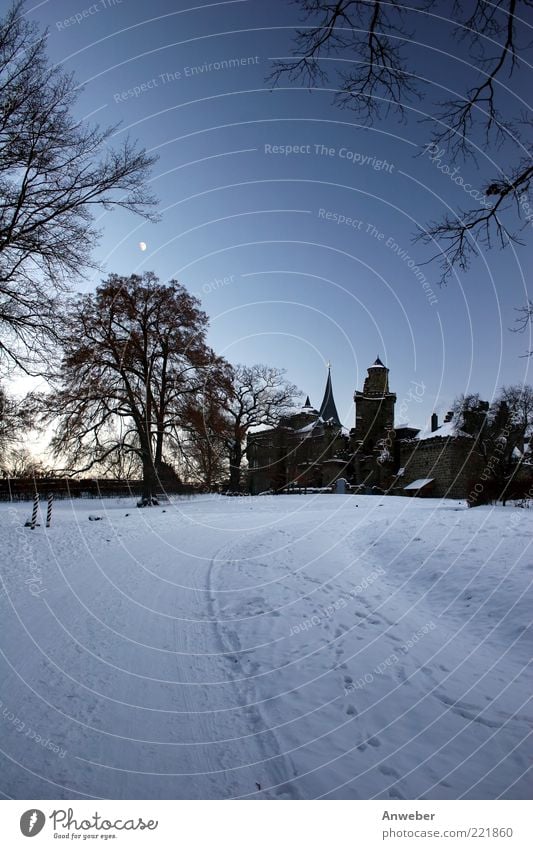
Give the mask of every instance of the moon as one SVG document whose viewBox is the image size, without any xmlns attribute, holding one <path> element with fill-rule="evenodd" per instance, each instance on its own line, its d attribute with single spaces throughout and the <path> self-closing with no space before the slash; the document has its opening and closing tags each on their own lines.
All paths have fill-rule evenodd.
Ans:
<svg viewBox="0 0 533 849">
<path fill-rule="evenodd" d="M 146 243 L 142 241 L 140 242 L 139 243 L 139 247 L 142 252 L 146 251 L 147 247 Z"/>
</svg>

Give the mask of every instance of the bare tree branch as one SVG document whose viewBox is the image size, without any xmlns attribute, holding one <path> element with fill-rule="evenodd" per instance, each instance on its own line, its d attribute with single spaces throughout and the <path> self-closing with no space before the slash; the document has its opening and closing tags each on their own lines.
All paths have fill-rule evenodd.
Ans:
<svg viewBox="0 0 533 849">
<path fill-rule="evenodd" d="M 28 370 L 47 339 L 55 341 L 57 302 L 68 289 L 69 283 L 91 265 L 91 251 L 98 235 L 92 224 L 93 212 L 99 209 L 123 208 L 154 221 L 155 199 L 147 188 L 150 169 L 155 161 L 128 138 L 112 146 L 118 127 L 99 128 L 77 121 L 71 113 L 76 100 L 75 83 L 72 76 L 50 66 L 45 51 L 46 37 L 24 15 L 24 3 L 17 0 L 0 21 L 0 327 L 2 334 L 0 357 L 9 358 Z"/>
<path fill-rule="evenodd" d="M 531 27 L 527 21 L 533 7 L 531 0 L 476 0 L 472 4 L 456 0 L 448 16 L 456 23 L 455 38 L 465 45 L 471 61 L 473 83 L 467 77 L 465 94 L 425 108 L 430 113 L 424 120 L 435 125 L 431 146 L 446 145 L 450 160 L 459 155 L 479 159 L 480 136 L 485 147 L 507 145 L 513 148 L 511 166 L 500 170 L 485 186 L 485 202 L 476 208 L 458 211 L 430 224 L 418 233 L 416 239 L 433 244 L 438 240 L 442 248 L 430 258 L 442 263 L 441 282 L 445 282 L 453 269 L 467 270 L 480 245 L 489 248 L 494 244 L 501 246 L 521 242 L 520 233 L 533 219 L 528 197 L 532 174 L 531 119 L 529 115 L 516 116 L 509 107 L 509 91 L 503 80 L 510 78 L 521 69 L 520 55 L 531 46 Z M 278 59 L 270 79 L 275 86 L 284 77 L 316 88 L 328 81 L 328 69 L 334 68 L 339 90 L 334 99 L 339 105 L 353 109 L 364 123 L 371 124 L 393 109 L 400 118 L 406 118 L 408 101 L 425 91 L 407 60 L 409 33 L 405 25 L 412 21 L 415 28 L 422 13 L 433 14 L 434 3 L 422 1 L 413 7 L 379 0 L 295 0 L 309 24 L 296 31 L 292 60 Z M 523 223 L 515 226 L 507 220 L 515 213 Z M 524 127 L 529 137 L 524 141 L 521 134 Z"/>
<path fill-rule="evenodd" d="M 289 61 L 281 60 L 276 62 L 269 80 L 276 86 L 285 75 L 292 81 L 300 81 L 309 88 L 328 81 L 328 74 L 321 59 L 347 53 L 357 67 L 339 72 L 340 90 L 335 99 L 340 106 L 351 108 L 363 122 L 371 123 L 392 108 L 403 117 L 405 101 L 419 94 L 413 77 L 408 67 L 402 49 L 403 43 L 409 39 L 409 33 L 404 27 L 405 10 L 397 0 L 368 2 L 361 0 L 339 0 L 333 3 L 316 0 L 301 0 L 300 4 L 308 21 L 318 16 L 318 24 L 300 29 L 296 32 L 294 48 L 295 58 Z"/>
</svg>

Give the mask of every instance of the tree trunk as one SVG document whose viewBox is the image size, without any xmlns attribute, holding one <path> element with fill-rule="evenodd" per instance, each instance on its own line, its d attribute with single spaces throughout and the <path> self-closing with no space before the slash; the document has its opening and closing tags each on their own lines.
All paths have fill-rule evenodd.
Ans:
<svg viewBox="0 0 533 849">
<path fill-rule="evenodd" d="M 240 486 L 242 454 L 242 445 L 237 441 L 231 446 L 230 453 L 230 491 L 235 492 L 240 492 Z"/>
<path fill-rule="evenodd" d="M 213 452 L 210 446 L 208 444 L 207 449 L 206 463 L 205 472 L 205 485 L 208 491 L 211 491 L 212 487 L 213 471 Z"/>
<path fill-rule="evenodd" d="M 149 446 L 143 448 L 142 455 L 142 467 L 143 471 L 142 492 L 141 501 L 138 506 L 151 506 L 157 502 L 155 497 L 157 490 L 157 476 L 152 453 Z"/>
</svg>

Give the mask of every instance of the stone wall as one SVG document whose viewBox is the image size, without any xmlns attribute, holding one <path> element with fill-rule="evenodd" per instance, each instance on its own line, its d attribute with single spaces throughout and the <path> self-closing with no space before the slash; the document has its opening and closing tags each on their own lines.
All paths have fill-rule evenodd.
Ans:
<svg viewBox="0 0 533 849">
<path fill-rule="evenodd" d="M 286 427 L 273 428 L 272 430 L 249 435 L 247 449 L 247 457 L 249 465 L 248 485 L 252 495 L 271 490 L 279 491 L 293 482 L 302 486 L 314 486 L 318 487 L 331 484 L 339 475 L 345 475 L 349 459 L 349 455 L 341 462 L 332 459 L 347 454 L 348 440 L 337 427 L 321 426 L 305 436 Z"/>
<path fill-rule="evenodd" d="M 396 396 L 392 394 L 380 397 L 365 396 L 364 393 L 356 392 L 354 396 L 356 407 L 356 428 L 350 432 L 354 449 L 360 444 L 367 446 L 369 450 L 373 449 L 379 440 L 383 439 L 392 428 L 394 419 L 394 407 Z"/>
<path fill-rule="evenodd" d="M 406 469 L 401 481 L 402 488 L 420 478 L 434 478 L 434 483 L 432 493 L 433 497 L 445 497 L 463 499 L 467 497 L 473 482 L 479 477 L 483 468 L 483 460 L 475 450 L 475 443 L 473 439 L 459 437 L 435 438 L 421 441 L 413 440 L 400 443 L 400 465 Z"/>
</svg>

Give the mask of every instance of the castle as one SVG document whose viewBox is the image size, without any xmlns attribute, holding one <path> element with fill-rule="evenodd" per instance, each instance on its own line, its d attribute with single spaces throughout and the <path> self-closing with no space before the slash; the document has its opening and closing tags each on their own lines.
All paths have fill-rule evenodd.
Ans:
<svg viewBox="0 0 533 849">
<path fill-rule="evenodd" d="M 369 368 L 362 390 L 354 393 L 356 411 L 355 426 L 349 431 L 342 426 L 336 409 L 329 366 L 323 400 L 318 410 L 312 407 L 308 396 L 303 407 L 284 417 L 273 427 L 249 435 L 247 449 L 249 472 L 249 490 L 253 493 L 332 488 L 336 484 L 342 492 L 346 484 L 360 492 L 391 492 L 408 495 L 430 495 L 436 497 L 464 498 L 482 470 L 482 458 L 476 449 L 476 436 L 454 428 L 451 412 L 440 427 L 435 413 L 428 432 L 403 425 L 395 426 L 394 420 L 396 396 L 389 388 L 389 370 L 378 357 Z"/>
</svg>

